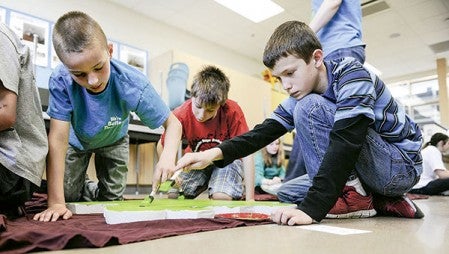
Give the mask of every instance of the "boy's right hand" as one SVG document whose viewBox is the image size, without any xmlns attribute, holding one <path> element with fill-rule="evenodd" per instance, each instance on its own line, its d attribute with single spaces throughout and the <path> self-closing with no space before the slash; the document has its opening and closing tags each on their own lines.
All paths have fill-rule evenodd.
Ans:
<svg viewBox="0 0 449 254">
<path fill-rule="evenodd" d="M 55 204 L 50 206 L 46 209 L 46 210 L 40 213 L 37 213 L 33 218 L 33 220 L 36 220 L 44 222 L 52 221 L 56 221 L 58 218 L 62 216 L 62 219 L 66 220 L 72 217 L 72 211 L 68 210 L 65 204 Z"/>
</svg>

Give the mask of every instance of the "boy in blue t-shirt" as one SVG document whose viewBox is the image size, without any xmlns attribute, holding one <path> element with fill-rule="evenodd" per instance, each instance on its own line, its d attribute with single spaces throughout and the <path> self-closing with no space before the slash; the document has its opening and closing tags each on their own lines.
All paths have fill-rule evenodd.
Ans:
<svg viewBox="0 0 449 254">
<path fill-rule="evenodd" d="M 177 168 L 202 168 L 212 161 L 217 164 L 224 165 L 235 159 L 256 151 L 296 127 L 308 177 L 312 180 L 312 186 L 297 189 L 294 202 L 298 205 L 297 209 L 289 208 L 280 209 L 272 215 L 273 221 L 280 224 L 310 224 L 314 221 L 321 221 L 332 210 L 345 214 L 356 213 L 361 209 L 374 207 L 378 214 L 412 218 L 422 218 L 423 214 L 415 204 L 404 195 L 417 182 L 422 171 L 422 159 L 420 153 L 422 138 L 419 128 L 405 113 L 392 96 L 385 84 L 353 58 L 343 58 L 324 62 L 321 45 L 314 32 L 304 22 L 290 21 L 283 24 L 276 29 L 266 46 L 264 53 L 264 63 L 282 83 L 283 87 L 290 95 L 273 113 L 271 118 L 267 119 L 248 133 L 223 142 L 219 146 L 203 152 L 187 154 L 178 161 Z M 345 186 L 351 181 L 353 176 L 357 176 L 361 183 L 357 188 Z M 363 196 L 358 190 L 364 189 L 373 195 Z"/>
<path fill-rule="evenodd" d="M 150 128 L 165 127 L 166 144 L 155 170 L 174 168 L 177 151 L 181 134 L 181 125 L 154 89 L 145 76 L 133 67 L 112 59 L 113 45 L 108 45 L 106 37 L 98 23 L 85 13 L 74 11 L 65 14 L 59 18 L 54 27 L 53 42 L 57 54 L 63 64 L 54 70 L 49 80 L 50 100 L 48 114 L 51 118 L 50 124 L 48 166 L 47 170 L 48 188 L 48 209 L 36 215 L 34 219 L 44 221 L 54 221 L 61 217 L 68 220 L 72 214 L 65 207 L 65 201 L 98 200 L 120 200 L 125 190 L 129 152 L 128 124 L 130 112 L 135 112 L 144 124 Z M 95 166 L 98 179 L 98 186 L 86 185 L 86 171 L 93 152 L 95 156 Z"/>
</svg>

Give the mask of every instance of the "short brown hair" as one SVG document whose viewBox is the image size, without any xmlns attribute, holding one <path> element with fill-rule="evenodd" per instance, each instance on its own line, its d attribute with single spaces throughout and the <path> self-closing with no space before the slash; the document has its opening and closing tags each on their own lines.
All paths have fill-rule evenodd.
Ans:
<svg viewBox="0 0 449 254">
<path fill-rule="evenodd" d="M 196 98 L 198 102 L 202 105 L 208 106 L 215 105 L 223 105 L 226 101 L 228 97 L 228 93 L 230 88 L 230 82 L 227 76 L 218 68 L 214 66 L 206 66 L 199 72 L 194 76 L 194 78 L 191 89 L 191 95 Z"/>
<path fill-rule="evenodd" d="M 55 51 L 59 58 L 63 60 L 66 54 L 76 52 L 83 52 L 83 50 L 94 45 L 104 45 L 107 50 L 107 39 L 101 27 L 95 20 L 85 13 L 78 11 L 69 11 L 58 19 L 54 27 L 52 39 Z"/>
<path fill-rule="evenodd" d="M 314 32 L 310 29 L 308 25 L 299 21 L 287 21 L 276 28 L 266 45 L 263 56 L 263 62 L 266 67 L 273 69 L 277 61 L 282 57 L 286 57 L 289 55 L 293 55 L 304 60 L 308 64 L 313 54 L 316 49 L 322 49 L 322 46 Z"/>
</svg>

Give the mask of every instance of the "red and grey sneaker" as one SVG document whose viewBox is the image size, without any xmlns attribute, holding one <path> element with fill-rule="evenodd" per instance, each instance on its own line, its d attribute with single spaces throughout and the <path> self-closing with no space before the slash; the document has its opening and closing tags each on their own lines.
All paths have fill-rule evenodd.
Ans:
<svg viewBox="0 0 449 254">
<path fill-rule="evenodd" d="M 410 218 L 422 218 L 425 216 L 420 209 L 406 196 L 394 197 L 378 196 L 376 195 L 374 199 L 374 206 L 378 213 L 381 215 Z"/>
<path fill-rule="evenodd" d="M 326 218 L 339 218 L 337 219 L 346 218 L 365 218 L 372 217 L 376 215 L 376 211 L 373 205 L 373 199 L 372 195 L 364 196 L 357 192 L 355 188 L 351 186 L 345 186 L 342 193 L 333 207 L 326 216 Z"/>
</svg>

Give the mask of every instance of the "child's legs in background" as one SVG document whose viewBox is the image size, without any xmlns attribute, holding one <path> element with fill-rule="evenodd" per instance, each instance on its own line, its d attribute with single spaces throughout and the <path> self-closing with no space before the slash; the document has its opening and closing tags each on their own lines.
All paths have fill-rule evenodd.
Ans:
<svg viewBox="0 0 449 254">
<path fill-rule="evenodd" d="M 415 166 L 410 162 L 403 159 L 403 156 L 397 147 L 383 140 L 373 129 L 369 128 L 368 130 L 367 141 L 363 146 L 357 163 L 356 164 L 356 171 L 361 181 L 367 189 L 375 193 L 387 196 L 400 196 L 408 191 L 418 182 L 419 178 L 417 172 L 421 172 L 423 170 L 415 167 L 422 167 L 421 165 Z"/>
<path fill-rule="evenodd" d="M 215 167 L 212 173 L 209 183 L 209 196 L 213 197 L 214 194 L 219 193 L 223 193 L 227 195 L 233 199 L 241 199 L 243 195 L 244 191 L 243 178 L 244 173 L 243 170 L 243 162 L 238 159 L 232 163 L 222 168 Z"/>
<path fill-rule="evenodd" d="M 86 177 L 86 173 L 92 153 L 89 151 L 81 151 L 69 145 L 67 152 L 65 161 L 64 182 L 64 194 L 66 202 L 73 202 L 82 201 L 83 190 Z"/>
<path fill-rule="evenodd" d="M 440 195 L 444 192 L 448 191 L 449 189 L 449 178 L 445 178 L 443 179 L 439 178 L 429 182 L 427 185 L 421 188 L 417 189 L 413 189 L 408 192 L 415 194 L 430 195 Z"/>
<path fill-rule="evenodd" d="M 280 202 L 291 203 L 299 203 L 303 201 L 305 196 L 309 189 L 312 185 L 312 181 L 307 174 L 298 177 L 290 180 L 282 184 L 277 193 L 277 196 Z"/>
<path fill-rule="evenodd" d="M 122 200 L 126 188 L 129 156 L 129 137 L 126 136 L 110 146 L 97 149 L 94 150 L 95 156 L 95 165 L 98 181 L 98 195 L 97 200 Z"/>
<path fill-rule="evenodd" d="M 212 171 L 215 167 L 212 165 L 200 170 L 191 170 L 186 172 L 182 172 L 179 176 L 181 179 L 181 188 L 186 199 L 193 199 L 200 195 L 203 191 L 207 189 L 207 184 L 211 176 Z"/>
</svg>

